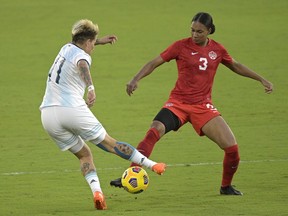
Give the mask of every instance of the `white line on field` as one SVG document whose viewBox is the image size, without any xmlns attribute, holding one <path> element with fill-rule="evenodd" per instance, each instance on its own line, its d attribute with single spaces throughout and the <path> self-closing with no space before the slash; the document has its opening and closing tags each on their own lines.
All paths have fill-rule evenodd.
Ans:
<svg viewBox="0 0 288 216">
<path fill-rule="evenodd" d="M 79 169 L 77 170 L 70 170 L 64 169 L 66 170 L 58 171 L 40 171 L 28 172 L 20 171 L 22 172 L 17 172 L 1 173 L 0 175 L 5 176 L 25 175 L 36 174 L 52 174 L 61 172 L 62 173 L 77 172 L 81 171 Z M 174 167 L 193 166 L 201 166 L 218 165 L 222 165 L 222 162 L 201 162 L 199 163 L 190 163 L 172 164 L 167 164 L 168 167 Z M 240 163 L 260 163 L 284 162 L 288 162 L 288 158 L 286 159 L 274 159 L 258 160 L 244 161 L 240 161 Z M 115 167 L 111 168 L 97 168 L 97 170 L 113 170 L 126 169 L 123 167 Z"/>
</svg>

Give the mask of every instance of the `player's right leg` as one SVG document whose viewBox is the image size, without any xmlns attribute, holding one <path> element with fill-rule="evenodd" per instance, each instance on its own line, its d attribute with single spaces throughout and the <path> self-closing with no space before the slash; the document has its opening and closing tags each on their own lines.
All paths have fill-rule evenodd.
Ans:
<svg viewBox="0 0 288 216">
<path fill-rule="evenodd" d="M 164 173 L 166 166 L 166 164 L 162 163 L 156 163 L 156 162 L 149 159 L 142 154 L 134 147 L 127 143 L 118 141 L 113 138 L 106 133 L 104 138 L 102 141 L 98 139 L 94 140 L 90 140 L 91 142 L 95 144 L 102 149 L 111 153 L 115 154 L 124 159 L 128 160 L 132 162 L 148 168 L 160 175 Z"/>
<path fill-rule="evenodd" d="M 140 152 L 147 157 L 150 157 L 151 154 L 155 145 L 159 140 L 164 135 L 172 130 L 176 131 L 177 130 L 181 127 L 181 122 L 178 116 L 176 115 L 170 110 L 166 108 L 162 108 L 153 120 L 153 121 L 143 140 L 138 144 L 137 149 Z M 132 163 L 131 166 L 135 166 L 139 164 Z"/>
</svg>

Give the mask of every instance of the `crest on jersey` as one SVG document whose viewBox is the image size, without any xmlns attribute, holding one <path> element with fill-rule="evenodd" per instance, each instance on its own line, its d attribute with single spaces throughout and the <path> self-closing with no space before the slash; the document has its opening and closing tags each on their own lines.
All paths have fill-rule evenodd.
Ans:
<svg viewBox="0 0 288 216">
<path fill-rule="evenodd" d="M 212 51 L 210 51 L 208 55 L 209 55 L 210 59 L 214 60 L 218 57 L 217 56 L 216 52 Z"/>
</svg>

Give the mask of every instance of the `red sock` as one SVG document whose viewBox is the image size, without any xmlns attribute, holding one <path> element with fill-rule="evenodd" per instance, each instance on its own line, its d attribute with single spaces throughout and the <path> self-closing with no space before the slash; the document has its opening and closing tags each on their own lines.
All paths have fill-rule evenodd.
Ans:
<svg viewBox="0 0 288 216">
<path fill-rule="evenodd" d="M 225 149 L 224 148 L 225 154 L 223 162 L 223 166 L 222 183 L 222 187 L 228 186 L 231 185 L 232 179 L 234 175 L 237 170 L 240 159 L 238 149 L 238 145 L 236 144 L 232 146 Z"/>
<path fill-rule="evenodd" d="M 146 135 L 142 141 L 138 144 L 137 149 L 137 150 L 145 156 L 149 158 L 153 150 L 154 146 L 156 143 L 160 138 L 160 136 L 158 130 L 154 128 L 150 128 L 147 132 Z M 132 162 L 130 166 L 140 166 L 137 164 L 133 163 Z"/>
</svg>

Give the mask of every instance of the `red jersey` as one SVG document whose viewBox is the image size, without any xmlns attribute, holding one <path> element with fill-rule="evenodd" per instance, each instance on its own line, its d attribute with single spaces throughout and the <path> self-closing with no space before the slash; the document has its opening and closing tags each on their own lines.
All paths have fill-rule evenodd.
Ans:
<svg viewBox="0 0 288 216">
<path fill-rule="evenodd" d="M 170 98 L 179 100 L 184 103 L 193 104 L 201 104 L 211 100 L 212 87 L 217 68 L 220 63 L 226 65 L 232 63 L 232 58 L 223 46 L 215 41 L 210 39 L 205 47 L 199 46 L 193 42 L 192 38 L 187 38 L 177 41 L 168 47 L 165 51 L 160 54 L 164 61 L 168 62 L 173 59 L 175 59 L 177 64 L 178 72 L 178 78 L 175 85 L 174 89 L 170 92 Z"/>
</svg>

